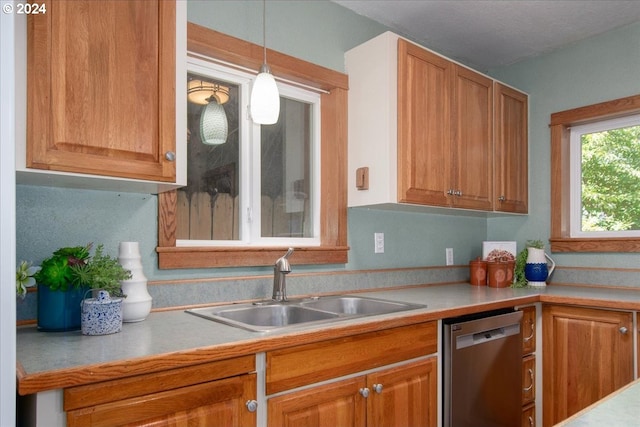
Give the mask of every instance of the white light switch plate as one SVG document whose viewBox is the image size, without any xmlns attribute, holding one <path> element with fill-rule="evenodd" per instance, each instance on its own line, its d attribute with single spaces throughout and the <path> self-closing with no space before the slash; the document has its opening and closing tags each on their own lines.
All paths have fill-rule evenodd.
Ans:
<svg viewBox="0 0 640 427">
<path fill-rule="evenodd" d="M 384 253 L 384 233 L 374 233 L 374 253 Z"/>
</svg>

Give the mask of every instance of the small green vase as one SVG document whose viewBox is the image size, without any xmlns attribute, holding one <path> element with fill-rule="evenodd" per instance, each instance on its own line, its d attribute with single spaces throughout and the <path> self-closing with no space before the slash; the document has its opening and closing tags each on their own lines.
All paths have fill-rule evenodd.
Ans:
<svg viewBox="0 0 640 427">
<path fill-rule="evenodd" d="M 37 322 L 38 330 L 51 332 L 58 331 L 72 331 L 81 329 L 81 302 L 88 288 L 71 288 L 67 291 L 51 290 L 48 286 L 38 285 L 37 290 Z"/>
</svg>

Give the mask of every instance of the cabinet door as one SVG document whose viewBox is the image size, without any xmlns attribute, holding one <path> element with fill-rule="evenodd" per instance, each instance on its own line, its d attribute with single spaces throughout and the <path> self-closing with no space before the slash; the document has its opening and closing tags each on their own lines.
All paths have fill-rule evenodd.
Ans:
<svg viewBox="0 0 640 427">
<path fill-rule="evenodd" d="M 366 422 L 365 415 L 366 408 L 365 397 L 359 392 L 366 387 L 364 376 L 290 393 L 268 399 L 268 427 L 333 427 L 337 426 L 352 427 L 364 427 Z"/>
<path fill-rule="evenodd" d="M 454 77 L 453 81 L 454 91 L 452 128 L 453 154 L 453 189 L 452 205 L 456 207 L 483 210 L 492 210 L 493 202 L 493 80 L 464 67 L 453 65 Z"/>
<path fill-rule="evenodd" d="M 67 426 L 72 427 L 78 426 L 109 427 L 125 425 L 130 426 L 151 426 L 155 427 L 185 425 L 196 427 L 225 426 L 256 426 L 255 412 L 249 412 L 245 405 L 247 401 L 256 398 L 256 374 L 248 374 L 230 378 L 122 400 L 80 409 L 67 412 Z"/>
<path fill-rule="evenodd" d="M 450 204 L 446 191 L 452 187 L 451 179 L 450 116 L 452 62 L 403 40 L 398 40 L 398 202 L 445 206 Z"/>
<path fill-rule="evenodd" d="M 495 91 L 494 97 L 495 101 L 494 123 L 495 133 L 495 158 L 494 195 L 495 199 L 494 207 L 496 211 L 519 213 L 528 213 L 528 99 L 527 95 L 496 82 L 494 85 Z"/>
<path fill-rule="evenodd" d="M 165 152 L 175 152 L 175 61 L 176 5 L 174 1 L 153 0 L 109 1 L 76 0 L 72 1 L 48 1 L 46 14 L 28 16 L 27 100 L 28 105 L 27 130 L 27 167 L 60 171 L 173 182 L 176 178 L 175 162 L 165 159 Z"/>
<path fill-rule="evenodd" d="M 374 373 L 367 376 L 367 387 L 372 391 L 367 403 L 367 427 L 422 426 L 433 427 L 437 426 L 437 359 L 433 357 L 423 361 Z"/>
<path fill-rule="evenodd" d="M 549 305 L 544 305 L 543 310 L 543 418 L 544 427 L 554 425 L 633 380 L 633 352 L 632 313 L 594 309 Z"/>
</svg>

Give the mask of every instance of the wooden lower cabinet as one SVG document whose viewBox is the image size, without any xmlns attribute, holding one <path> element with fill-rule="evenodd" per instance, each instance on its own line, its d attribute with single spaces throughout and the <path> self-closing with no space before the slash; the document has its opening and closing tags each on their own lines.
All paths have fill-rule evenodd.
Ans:
<svg viewBox="0 0 640 427">
<path fill-rule="evenodd" d="M 335 426 L 356 427 L 371 427 L 416 426 L 435 427 L 437 423 L 437 357 L 432 357 L 427 359 L 357 377 L 292 392 L 268 399 L 268 427 L 331 427 Z"/>
<path fill-rule="evenodd" d="M 606 310 L 558 305 L 543 305 L 543 423 L 545 427 L 554 425 L 632 381 L 634 377 L 633 366 L 633 358 L 632 313 Z"/>
<path fill-rule="evenodd" d="M 199 427 L 222 426 L 240 426 L 247 427 L 256 425 L 256 413 L 248 410 L 246 405 L 247 401 L 256 399 L 256 373 L 243 373 L 253 371 L 255 367 L 254 355 L 231 360 L 206 363 L 198 366 L 178 369 L 65 389 L 64 394 L 64 408 L 67 413 L 67 423 L 69 427 L 82 426 L 103 427 L 126 426 L 182 426 Z"/>
</svg>

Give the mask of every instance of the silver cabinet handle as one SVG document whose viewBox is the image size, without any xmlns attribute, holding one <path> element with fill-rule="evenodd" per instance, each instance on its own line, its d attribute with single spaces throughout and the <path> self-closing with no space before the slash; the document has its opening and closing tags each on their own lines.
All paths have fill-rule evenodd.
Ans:
<svg viewBox="0 0 640 427">
<path fill-rule="evenodd" d="M 533 417 L 529 416 L 528 418 L 530 426 L 533 427 L 534 427 Z"/>
<path fill-rule="evenodd" d="M 256 411 L 258 406 L 258 402 L 255 400 L 248 400 L 245 404 L 249 412 L 254 412 Z"/>
<path fill-rule="evenodd" d="M 505 196 L 499 196 L 498 199 L 498 201 L 503 202 L 507 199 L 506 198 Z"/>
<path fill-rule="evenodd" d="M 454 195 L 458 196 L 462 196 L 462 194 L 463 194 L 461 190 L 456 190 L 454 193 Z"/>
<path fill-rule="evenodd" d="M 175 161 L 176 157 L 175 153 L 171 151 L 167 151 L 165 154 L 165 159 L 172 162 Z"/>
<path fill-rule="evenodd" d="M 628 330 L 628 328 L 624 326 L 623 326 L 619 328 L 619 332 L 622 334 L 627 334 Z"/>
<path fill-rule="evenodd" d="M 447 195 L 454 195 L 454 190 L 452 189 L 448 189 L 447 191 Z"/>
<path fill-rule="evenodd" d="M 534 384 L 534 373 L 533 369 L 528 369 L 529 374 L 531 383 L 529 387 L 523 388 L 523 391 L 526 392 L 530 391 L 533 388 Z"/>
<path fill-rule="evenodd" d="M 360 394 L 365 398 L 367 398 L 369 396 L 370 390 L 367 388 L 361 388 L 359 391 Z"/>
<path fill-rule="evenodd" d="M 527 337 L 524 338 L 524 342 L 527 342 L 533 338 L 535 333 L 534 328 L 534 324 L 532 323 L 530 323 L 531 330 L 531 334 Z"/>
<path fill-rule="evenodd" d="M 383 389 L 383 385 L 381 384 L 374 384 L 372 387 L 375 392 L 379 394 L 381 393 Z"/>
</svg>

